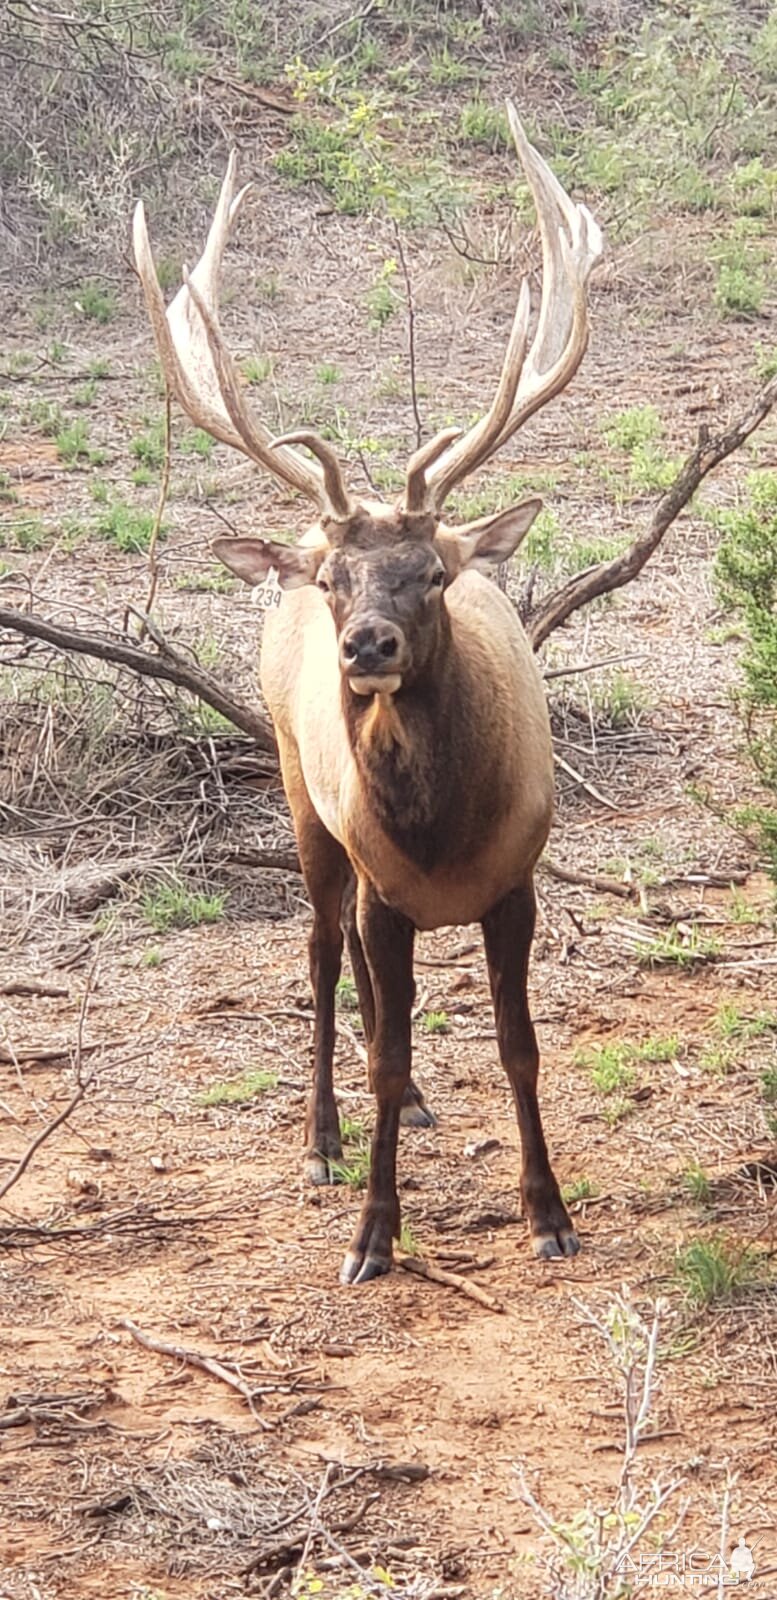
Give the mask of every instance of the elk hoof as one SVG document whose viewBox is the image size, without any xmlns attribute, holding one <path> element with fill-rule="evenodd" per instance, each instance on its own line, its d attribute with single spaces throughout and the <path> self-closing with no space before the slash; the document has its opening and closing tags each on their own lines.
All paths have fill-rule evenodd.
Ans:
<svg viewBox="0 0 777 1600">
<path fill-rule="evenodd" d="M 344 1284 L 363 1284 L 390 1272 L 393 1263 L 392 1246 L 393 1237 L 399 1236 L 400 1227 L 398 1203 L 395 1196 L 390 1202 L 366 1198 L 358 1224 L 340 1274 L 340 1281 Z"/>
<path fill-rule="evenodd" d="M 305 1160 L 305 1170 L 308 1181 L 316 1186 L 334 1184 L 342 1181 L 342 1171 L 343 1153 L 338 1131 L 338 1135 L 323 1135 L 313 1143 L 306 1153 Z"/>
<path fill-rule="evenodd" d="M 404 1093 L 400 1114 L 400 1125 L 407 1127 L 433 1129 L 437 1127 L 437 1120 L 434 1114 L 428 1106 L 421 1091 L 411 1079 Z"/>
<path fill-rule="evenodd" d="M 534 1233 L 532 1241 L 535 1256 L 539 1259 L 555 1259 L 574 1256 L 579 1252 L 580 1243 L 577 1235 L 571 1225 L 550 1232 Z"/>
<path fill-rule="evenodd" d="M 368 1254 L 363 1257 L 360 1253 L 349 1250 L 346 1255 L 340 1275 L 340 1282 L 344 1285 L 361 1285 L 390 1272 L 392 1265 L 392 1258 Z"/>
</svg>

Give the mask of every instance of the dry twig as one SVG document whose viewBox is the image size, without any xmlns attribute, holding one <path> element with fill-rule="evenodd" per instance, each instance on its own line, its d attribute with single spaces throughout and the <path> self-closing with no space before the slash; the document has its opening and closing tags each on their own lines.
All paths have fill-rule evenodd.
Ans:
<svg viewBox="0 0 777 1600">
<path fill-rule="evenodd" d="M 454 1289 L 495 1313 L 505 1314 L 506 1308 L 502 1302 L 485 1290 L 461 1276 L 435 1266 L 416 1257 L 408 1256 L 400 1256 L 397 1264 L 407 1271 L 449 1288 Z"/>
<path fill-rule="evenodd" d="M 38 1132 L 9 1176 L 0 1186 L 0 1201 L 23 1175 L 40 1146 L 66 1121 L 83 1098 L 94 1078 L 94 1071 L 83 1077 L 83 1032 L 96 964 L 94 962 L 87 976 L 78 1019 L 74 1062 L 76 1087 L 75 1091 L 63 1109 Z"/>
</svg>

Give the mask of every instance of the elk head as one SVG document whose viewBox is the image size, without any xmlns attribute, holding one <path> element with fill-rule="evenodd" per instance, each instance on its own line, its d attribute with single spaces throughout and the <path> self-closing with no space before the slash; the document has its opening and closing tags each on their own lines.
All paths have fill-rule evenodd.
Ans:
<svg viewBox="0 0 777 1600">
<path fill-rule="evenodd" d="M 203 256 L 165 311 L 140 202 L 133 221 L 135 254 L 166 382 L 192 420 L 219 440 L 240 450 L 286 485 L 306 495 L 317 509 L 317 520 L 297 547 L 254 538 L 216 539 L 212 547 L 217 556 L 247 583 L 262 583 L 273 568 L 284 590 L 315 583 L 325 595 L 336 624 L 342 672 L 356 694 L 394 693 L 422 670 L 445 626 L 445 590 L 463 570 L 491 568 L 513 555 L 542 504 L 537 498 L 460 528 L 442 523 L 443 505 L 455 486 L 481 466 L 538 410 L 568 384 L 584 356 L 588 335 L 586 285 L 602 247 L 600 231 L 585 206 L 574 204 L 526 137 L 513 104 L 506 104 L 511 130 L 536 205 L 543 252 L 542 298 L 536 328 L 529 345 L 530 295 L 523 281 L 502 370 L 489 412 L 465 432 L 448 428 L 429 440 L 410 458 L 404 492 L 395 506 L 353 499 L 332 446 L 307 430 L 277 438 L 250 412 L 234 361 L 224 341 L 218 319 L 218 283 L 225 244 L 248 188 L 236 192 L 236 154 L 232 153 Z"/>
</svg>

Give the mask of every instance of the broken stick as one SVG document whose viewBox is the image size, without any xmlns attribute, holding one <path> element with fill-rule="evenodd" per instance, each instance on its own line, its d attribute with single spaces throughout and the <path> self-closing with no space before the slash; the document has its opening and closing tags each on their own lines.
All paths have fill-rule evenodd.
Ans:
<svg viewBox="0 0 777 1600">
<path fill-rule="evenodd" d="M 214 1358 L 205 1356 L 195 1351 L 153 1337 L 145 1333 L 128 1318 L 123 1318 L 120 1323 L 143 1348 L 170 1357 L 204 1372 L 228 1385 L 242 1396 L 261 1428 L 270 1432 L 271 1424 L 257 1414 L 254 1402 L 257 1392 L 242 1378 Z"/>
<path fill-rule="evenodd" d="M 412 1256 L 398 1257 L 398 1264 L 405 1270 L 447 1287 L 454 1289 L 496 1313 L 505 1314 L 507 1309 L 502 1302 L 478 1285 L 459 1275 Z"/>
</svg>

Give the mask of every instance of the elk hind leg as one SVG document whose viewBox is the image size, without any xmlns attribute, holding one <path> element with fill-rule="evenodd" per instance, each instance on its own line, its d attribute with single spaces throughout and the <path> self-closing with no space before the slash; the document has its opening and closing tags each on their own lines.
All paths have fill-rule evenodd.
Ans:
<svg viewBox="0 0 777 1600">
<path fill-rule="evenodd" d="M 293 817 L 303 875 L 313 910 L 313 921 L 308 944 L 310 979 L 314 1002 L 313 1080 L 306 1113 L 305 1157 L 307 1176 L 315 1185 L 338 1181 L 343 1157 L 339 1119 L 333 1084 L 333 1059 L 335 1039 L 335 991 L 341 968 L 343 938 L 340 923 L 342 899 L 350 868 L 346 852 L 321 822 L 310 801 L 300 767 L 296 745 L 279 735 L 279 747 L 283 778 Z"/>
<path fill-rule="evenodd" d="M 374 1034 L 375 1022 L 375 1006 L 372 985 L 357 924 L 356 911 L 356 877 L 352 873 L 343 895 L 342 926 L 358 996 L 362 1023 L 366 1042 L 368 1047 Z M 411 1077 L 404 1093 L 400 1116 L 400 1125 L 417 1128 L 435 1128 L 438 1120 L 426 1101 L 422 1091 Z"/>
<path fill-rule="evenodd" d="M 483 929 L 500 1056 L 510 1081 L 521 1136 L 522 1154 L 521 1192 L 524 1209 L 529 1222 L 535 1254 L 541 1258 L 575 1255 L 580 1245 L 564 1203 L 548 1157 L 537 1097 L 539 1055 L 527 997 L 528 962 L 537 911 L 532 883 L 512 891 L 483 918 Z"/>
</svg>

